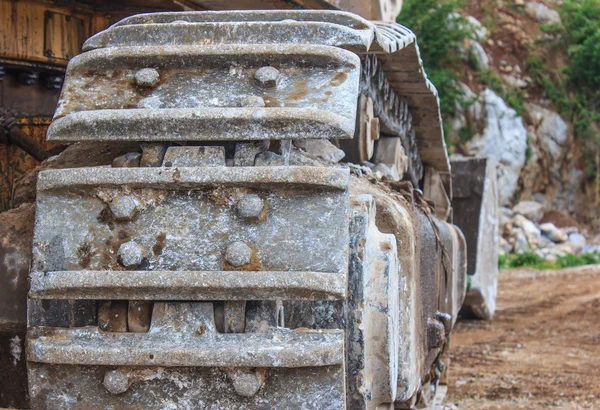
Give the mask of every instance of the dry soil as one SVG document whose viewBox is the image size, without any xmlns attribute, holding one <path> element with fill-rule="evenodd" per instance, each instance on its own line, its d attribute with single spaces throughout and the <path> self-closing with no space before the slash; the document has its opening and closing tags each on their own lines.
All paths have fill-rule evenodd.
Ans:
<svg viewBox="0 0 600 410">
<path fill-rule="evenodd" d="M 452 334 L 451 362 L 446 403 L 454 403 L 460 410 L 513 409 L 600 409 L 600 265 L 553 271 L 517 270 L 500 272 L 497 313 L 492 321 L 460 321 Z"/>
</svg>

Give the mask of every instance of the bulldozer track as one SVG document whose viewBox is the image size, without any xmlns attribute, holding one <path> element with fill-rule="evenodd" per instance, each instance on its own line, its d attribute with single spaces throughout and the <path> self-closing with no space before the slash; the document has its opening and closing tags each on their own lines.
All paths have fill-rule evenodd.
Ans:
<svg viewBox="0 0 600 410">
<path fill-rule="evenodd" d="M 290 141 L 301 139 L 351 139 L 356 133 L 357 103 L 362 95 L 370 98 L 383 134 L 401 145 L 409 163 L 405 178 L 419 184 L 425 165 L 447 175 L 449 168 L 441 131 L 425 131 L 424 120 L 440 125 L 436 93 L 423 74 L 418 55 L 389 77 L 392 54 L 415 53 L 414 35 L 397 24 L 373 24 L 346 12 L 268 12 L 160 13 L 130 17 L 86 41 L 85 52 L 71 61 L 57 111 L 47 139 L 65 142 L 133 141 L 140 144 L 141 153 L 113 162 L 113 166 L 43 171 L 39 176 L 31 278 L 27 351 L 31 399 L 33 408 L 237 408 L 380 409 L 414 405 L 421 394 L 421 382 L 438 385 L 439 359 L 464 294 L 464 240 L 454 227 L 418 209 L 382 199 L 380 191 L 351 192 L 352 179 L 347 166 L 289 166 Z M 397 223 L 382 231 L 376 221 L 379 212 L 388 212 Z"/>
</svg>

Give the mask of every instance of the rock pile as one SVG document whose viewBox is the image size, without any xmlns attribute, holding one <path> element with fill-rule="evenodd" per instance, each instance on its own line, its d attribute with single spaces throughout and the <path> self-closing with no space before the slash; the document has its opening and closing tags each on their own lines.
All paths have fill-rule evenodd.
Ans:
<svg viewBox="0 0 600 410">
<path fill-rule="evenodd" d="M 534 201 L 521 201 L 512 209 L 505 207 L 500 207 L 499 214 L 500 254 L 519 253 L 530 251 L 534 252 L 541 258 L 550 263 L 556 262 L 557 258 L 569 254 L 600 253 L 600 245 L 591 243 L 586 238 L 579 228 L 574 220 L 569 224 L 570 218 L 566 217 L 560 221 L 561 227 L 557 227 L 553 222 L 548 221 L 542 204 Z"/>
</svg>

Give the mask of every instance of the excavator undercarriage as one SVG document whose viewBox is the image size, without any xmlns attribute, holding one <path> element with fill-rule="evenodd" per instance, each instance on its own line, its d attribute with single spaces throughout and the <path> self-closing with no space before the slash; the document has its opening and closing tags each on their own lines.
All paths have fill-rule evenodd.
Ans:
<svg viewBox="0 0 600 410">
<path fill-rule="evenodd" d="M 413 33 L 396 23 L 373 23 L 345 11 L 272 11 L 155 13 L 131 16 L 90 38 L 69 64 L 58 107 L 47 135 L 48 141 L 79 147 L 126 145 L 128 152 L 106 163 L 41 171 L 38 176 L 27 319 L 26 353 L 30 408 L 199 408 L 214 409 L 287 408 L 322 409 L 410 409 L 430 406 L 449 363 L 447 356 L 449 337 L 467 290 L 467 240 L 453 223 L 452 174 L 444 142 L 436 91 L 423 72 Z M 310 140 L 331 140 L 345 151 L 345 162 L 362 163 L 369 160 L 396 167 L 401 180 L 385 182 L 354 164 L 333 163 L 310 155 L 298 148 Z M 487 205 L 489 217 L 495 210 L 493 183 L 482 189 L 464 190 L 463 200 L 477 195 L 473 218 Z M 476 300 L 480 310 L 493 315 L 483 307 L 493 295 L 488 293 Z M 481 264 L 469 274 L 496 277 Z M 473 236 L 477 242 L 486 235 L 485 221 Z M 483 168 L 487 176 L 472 187 L 494 176 L 491 164 Z"/>
</svg>

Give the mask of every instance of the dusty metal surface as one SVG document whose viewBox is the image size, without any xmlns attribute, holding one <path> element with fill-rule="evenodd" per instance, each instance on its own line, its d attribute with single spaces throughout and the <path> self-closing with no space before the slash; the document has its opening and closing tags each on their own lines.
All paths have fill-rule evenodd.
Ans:
<svg viewBox="0 0 600 410">
<path fill-rule="evenodd" d="M 373 197 L 369 195 L 351 197 L 351 214 L 350 231 L 351 235 L 349 269 L 348 322 L 346 333 L 348 349 L 348 408 L 374 409 L 383 404 L 392 404 L 396 398 L 398 368 L 399 327 L 399 264 L 395 237 L 390 234 L 381 234 L 375 223 L 376 208 Z"/>
<path fill-rule="evenodd" d="M 446 343 L 447 330 L 440 318 L 444 314 L 449 314 L 451 320 L 447 322 L 448 330 L 452 327 L 465 294 L 465 242 L 453 226 L 439 221 L 425 212 L 411 200 L 413 193 L 407 191 L 402 195 L 389 190 L 385 190 L 365 182 L 363 178 L 351 178 L 351 195 L 367 194 L 373 197 L 377 206 L 376 224 L 380 231 L 393 234 L 396 239 L 399 263 L 398 278 L 399 329 L 397 390 L 395 400 L 396 406 L 406 406 L 411 407 L 421 387 L 430 377 L 431 370 L 437 362 L 442 346 L 430 346 L 430 338 L 433 330 L 443 329 L 441 335 L 442 345 Z"/>
<path fill-rule="evenodd" d="M 155 408 L 176 407 L 244 408 L 248 406 L 260 408 L 300 406 L 313 409 L 328 408 L 335 409 L 344 408 L 343 369 L 343 333 L 339 331 L 293 331 L 285 329 L 273 329 L 265 333 L 219 334 L 215 329 L 212 303 L 155 303 L 151 328 L 148 333 L 103 333 L 96 328 L 31 330 L 28 343 L 28 357 L 30 361 L 30 388 L 33 399 L 33 407 L 88 408 L 116 408 L 138 406 Z M 257 367 L 267 367 L 265 384 L 252 395 L 240 395 L 240 386 L 232 382 L 232 371 Z M 107 379 L 107 374 L 116 370 L 126 379 Z M 53 363 L 45 367 L 41 362 Z"/>
<path fill-rule="evenodd" d="M 236 333 L 218 334 L 215 327 L 212 303 L 155 303 L 150 330 L 146 333 L 113 333 L 103 332 L 95 327 L 72 329 L 33 329 L 28 332 L 27 355 L 29 361 L 53 364 L 104 365 L 119 366 L 148 366 L 152 365 L 172 367 L 184 366 L 199 367 L 284 367 L 288 368 L 343 365 L 343 331 L 294 331 L 287 329 L 272 329 L 267 333 Z"/>
<path fill-rule="evenodd" d="M 292 138 L 349 138 L 355 134 L 358 95 L 374 104 L 359 107 L 372 138 L 381 131 L 400 142 L 409 180 L 419 181 L 423 164 L 437 169 L 445 192 L 451 192 L 443 138 L 433 116 L 411 105 L 410 96 L 435 97 L 430 112 L 439 114 L 436 95 L 422 72 L 412 33 L 397 25 L 372 24 L 348 13 L 290 12 L 156 14 L 132 17 L 88 41 L 86 52 L 72 62 L 50 136 L 56 141 L 107 140 L 141 143 L 137 148 L 112 159 L 109 166 L 45 171 L 39 174 L 31 282 L 27 352 L 30 374 L 29 387 L 35 407 L 86 408 L 233 408 L 380 409 L 413 405 L 422 394 L 434 394 L 443 369 L 442 355 L 464 294 L 464 237 L 451 225 L 441 222 L 410 182 L 399 182 L 393 189 L 368 177 L 350 177 L 347 167 L 290 165 Z M 385 79 L 386 70 L 402 61 L 402 70 Z M 369 51 L 389 58 L 359 57 L 353 53 Z M 427 119 L 430 133 L 419 135 L 418 125 Z"/>
<path fill-rule="evenodd" d="M 320 11 L 270 10 L 266 11 L 230 11 L 218 12 L 158 13 L 133 16 L 95 36 L 86 43 L 85 49 L 121 46 L 128 44 L 147 45 L 170 45 L 193 44 L 201 46 L 219 44 L 223 45 L 240 44 L 304 44 L 336 46 L 364 53 L 377 54 L 382 75 L 387 77 L 383 100 L 388 104 L 394 103 L 394 98 L 389 98 L 390 91 L 406 100 L 411 111 L 416 143 L 422 161 L 440 172 L 448 173 L 450 168 L 443 136 L 437 91 L 427 78 L 422 67 L 415 35 L 406 28 L 394 23 L 372 23 L 348 12 L 332 11 Z"/>
<path fill-rule="evenodd" d="M 337 273 L 300 271 L 257 271 L 161 271 L 157 270 L 147 271 L 82 271 L 75 270 L 58 272 L 31 272 L 31 280 L 30 297 L 46 299 L 128 299 L 151 300 L 159 299 L 168 300 L 245 300 L 249 299 L 262 300 L 278 299 L 311 300 L 329 300 L 344 299 L 346 292 L 346 279 Z"/>
<path fill-rule="evenodd" d="M 452 202 L 455 223 L 465 234 L 467 246 L 467 271 L 470 276 L 470 288 L 464 303 L 465 313 L 471 314 L 480 319 L 490 320 L 494 315 L 497 290 L 498 270 L 498 201 L 497 196 L 496 165 L 494 160 L 490 158 L 465 158 L 453 160 L 454 197 Z"/>
<path fill-rule="evenodd" d="M 93 50 L 74 58 L 69 64 L 66 81 L 53 124 L 49 127 L 48 140 L 68 140 L 204 141 L 310 138 L 351 138 L 354 133 L 354 118 L 360 72 L 359 59 L 352 53 L 341 49 L 322 46 L 288 45 L 244 45 L 215 46 L 131 46 Z M 261 67 L 277 65 L 280 77 L 276 87 L 266 88 L 258 83 L 255 77 Z M 150 66 L 157 67 L 160 79 L 154 87 L 140 87 L 135 80 L 136 73 Z M 263 106 L 246 106 L 250 95 L 263 100 Z M 131 40 L 126 44 L 136 44 Z"/>
<path fill-rule="evenodd" d="M 343 275 L 346 269 L 348 235 L 346 229 L 347 193 L 340 189 L 347 183 L 347 169 L 253 167 L 249 169 L 224 167 L 207 168 L 90 168 L 82 170 L 45 171 L 39 175 L 33 267 L 34 272 L 70 270 L 124 270 L 116 255 L 119 246 L 133 240 L 145 250 L 141 269 L 162 271 L 207 270 L 241 270 L 226 263 L 223 258 L 228 244 L 240 240 L 252 247 L 252 261 L 242 270 L 327 272 Z M 235 204 L 248 193 L 258 194 L 265 199 L 268 209 L 264 219 L 254 222 L 238 217 Z M 138 214 L 131 220 L 116 221 L 108 204 L 124 193 L 139 202 Z M 58 248 L 63 252 L 62 264 L 50 266 Z M 304 187 L 303 193 L 293 191 L 293 187 Z M 63 224 L 65 217 L 72 223 Z"/>
</svg>

